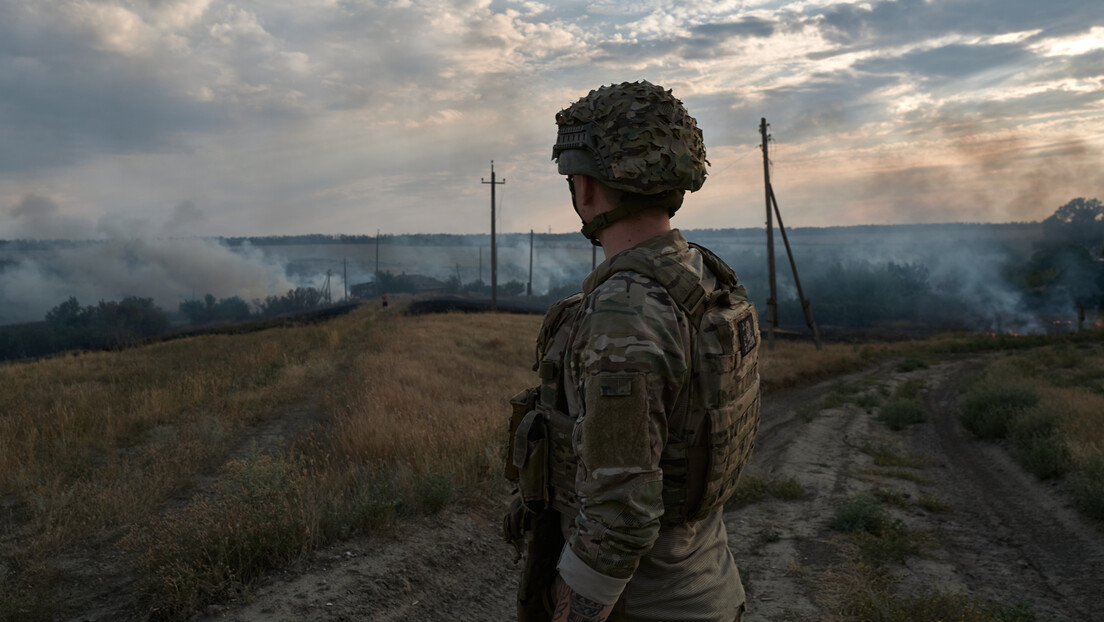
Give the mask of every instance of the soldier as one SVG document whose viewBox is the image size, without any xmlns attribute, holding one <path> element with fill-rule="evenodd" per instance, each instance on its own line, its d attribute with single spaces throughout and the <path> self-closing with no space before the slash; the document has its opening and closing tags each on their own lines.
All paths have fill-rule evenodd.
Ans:
<svg viewBox="0 0 1104 622">
<path fill-rule="evenodd" d="M 687 191 L 694 192 L 704 184 L 706 162 L 700 129 L 672 93 L 645 81 L 600 87 L 556 115 L 558 138 L 552 152 L 560 173 L 566 175 L 574 208 L 583 222 L 582 233 L 603 249 L 606 260 L 584 280 L 583 291 L 551 305 L 538 338 L 536 366 L 542 384 L 514 397 L 507 475 L 520 489 L 504 522 L 506 536 L 527 559 L 518 594 L 519 620 L 740 621 L 745 608 L 744 593 L 723 522 L 723 506 L 751 452 L 759 414 L 758 331 L 755 313 L 731 269 L 707 249 L 690 243 L 669 223 Z"/>
</svg>

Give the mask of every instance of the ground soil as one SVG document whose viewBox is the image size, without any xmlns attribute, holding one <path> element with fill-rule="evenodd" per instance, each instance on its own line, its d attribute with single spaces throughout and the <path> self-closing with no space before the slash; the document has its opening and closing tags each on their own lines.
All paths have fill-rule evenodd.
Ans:
<svg viewBox="0 0 1104 622">
<path fill-rule="evenodd" d="M 901 373 L 892 361 L 870 370 L 807 387 L 769 393 L 763 401 L 761 430 L 751 472 L 773 476 L 793 474 L 805 488 L 804 498 L 794 501 L 769 499 L 725 513 L 732 546 L 748 591 L 748 621 L 836 620 L 832 607 L 855 584 L 847 569 L 848 539 L 827 526 L 832 515 L 851 495 L 880 489 L 911 501 L 890 511 L 924 537 L 923 551 L 892 571 L 902 594 L 919 594 L 932 590 L 969 594 L 1007 604 L 1024 603 L 1041 620 L 1104 621 L 1104 531 L 1072 510 L 1058 485 L 1027 476 L 999 446 L 972 440 L 953 416 L 961 378 L 979 362 L 973 358 L 945 361 L 923 369 Z M 209 608 L 192 619 L 196 622 L 298 620 L 422 620 L 495 621 L 512 619 L 516 571 L 511 550 L 499 539 L 498 508 L 480 510 L 454 509 L 440 516 L 403 525 L 394 536 L 364 537 L 331 546 L 252 585 L 237 601 Z M 853 403 L 825 410 L 814 408 L 842 382 L 865 391 L 890 391 L 910 378 L 922 378 L 930 419 L 901 432 L 890 431 L 873 413 Z M 859 448 L 872 443 L 887 443 L 920 461 L 911 479 L 890 476 Z M 944 511 L 926 510 L 914 502 L 926 496 L 946 504 Z"/>
</svg>

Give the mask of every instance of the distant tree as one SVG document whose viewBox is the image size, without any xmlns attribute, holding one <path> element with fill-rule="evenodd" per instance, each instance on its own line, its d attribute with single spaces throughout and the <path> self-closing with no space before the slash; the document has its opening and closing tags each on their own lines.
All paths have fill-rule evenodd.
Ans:
<svg viewBox="0 0 1104 622">
<path fill-rule="evenodd" d="M 301 287 L 290 290 L 285 296 L 270 296 L 262 301 L 255 301 L 255 305 L 259 308 L 263 317 L 270 317 L 287 313 L 299 313 L 316 308 L 322 302 L 322 294 L 320 290 L 309 287 Z"/>
<path fill-rule="evenodd" d="M 70 296 L 66 301 L 56 306 L 46 314 L 45 319 L 48 323 L 57 326 L 72 326 L 77 324 L 81 321 L 82 309 L 76 297 Z"/>
<path fill-rule="evenodd" d="M 464 284 L 462 291 L 468 294 L 477 295 L 490 295 L 491 291 L 490 284 L 478 279 Z"/>
<path fill-rule="evenodd" d="M 191 324 L 198 325 L 216 322 L 242 322 L 250 319 L 252 315 L 249 305 L 241 298 L 237 296 L 218 300 L 212 295 L 208 293 L 203 300 L 191 300 L 180 303 L 179 311 L 186 316 Z"/>
<path fill-rule="evenodd" d="M 1088 308 L 1104 308 L 1104 219 L 1104 204 L 1098 199 L 1075 198 L 1057 209 L 1055 213 L 1043 221 L 1045 238 L 1035 246 L 1035 250 L 1025 267 L 1021 269 L 1023 283 L 1032 289 L 1032 296 L 1041 307 L 1067 298 L 1077 305 Z"/>
<path fill-rule="evenodd" d="M 1058 247 L 1068 244 L 1072 244 L 1083 247 L 1093 256 L 1100 257 L 1104 248 L 1104 204 L 1098 199 L 1075 198 L 1057 209 L 1055 213 L 1043 221 L 1044 229 L 1050 246 Z"/>
<path fill-rule="evenodd" d="M 517 296 L 525 293 L 526 287 L 525 283 L 515 280 L 510 281 L 499 285 L 498 294 L 506 296 Z"/>
</svg>

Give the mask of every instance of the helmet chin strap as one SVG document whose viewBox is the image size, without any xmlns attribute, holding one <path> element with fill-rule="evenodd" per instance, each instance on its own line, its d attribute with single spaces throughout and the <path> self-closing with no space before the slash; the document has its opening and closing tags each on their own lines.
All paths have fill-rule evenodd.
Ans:
<svg viewBox="0 0 1104 622">
<path fill-rule="evenodd" d="M 652 205 L 645 206 L 640 204 L 627 202 L 622 194 L 622 199 L 614 209 L 598 214 L 588 223 L 584 222 L 580 232 L 596 246 L 602 246 L 597 237 L 598 232 L 617 221 L 631 216 L 645 209 L 652 208 L 666 209 L 671 216 L 681 206 L 684 193 L 671 191 L 658 202 Z M 573 207 L 575 205 L 575 197 L 573 191 L 572 196 Z M 578 207 L 576 211 L 578 215 Z"/>
<path fill-rule="evenodd" d="M 630 207 L 622 202 L 618 206 L 611 210 L 598 214 L 588 223 L 584 222 L 580 232 L 596 246 L 601 246 L 596 234 L 614 222 L 618 221 L 631 215 L 637 211 L 635 208 Z"/>
</svg>

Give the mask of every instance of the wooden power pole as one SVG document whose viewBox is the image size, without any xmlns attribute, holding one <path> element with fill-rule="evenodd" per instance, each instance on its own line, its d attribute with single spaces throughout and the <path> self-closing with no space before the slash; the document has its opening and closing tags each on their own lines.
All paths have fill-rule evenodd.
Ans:
<svg viewBox="0 0 1104 622">
<path fill-rule="evenodd" d="M 533 228 L 530 232 L 530 243 L 529 266 L 529 274 L 527 286 L 527 298 L 532 296 L 533 261 L 534 235 Z"/>
<path fill-rule="evenodd" d="M 497 311 L 497 263 L 496 240 L 495 186 L 505 184 L 505 179 L 499 181 L 495 181 L 494 163 L 492 159 L 491 164 L 491 177 L 490 181 L 486 181 L 481 178 L 481 183 L 491 185 L 491 290 L 491 307 L 492 311 Z"/>
<path fill-rule="evenodd" d="M 762 139 L 766 208 L 767 252 L 770 296 L 767 302 L 768 328 L 768 349 L 774 350 L 774 328 L 778 326 L 777 294 L 773 237 L 773 218 L 777 217 L 778 225 L 786 250 L 806 322 L 813 334 L 815 344 L 818 351 L 822 347 L 818 331 L 809 300 L 804 297 L 794 258 L 782 220 L 770 178 L 768 147 L 770 137 L 767 132 L 768 125 L 765 118 L 761 118 L 760 132 Z"/>
</svg>

